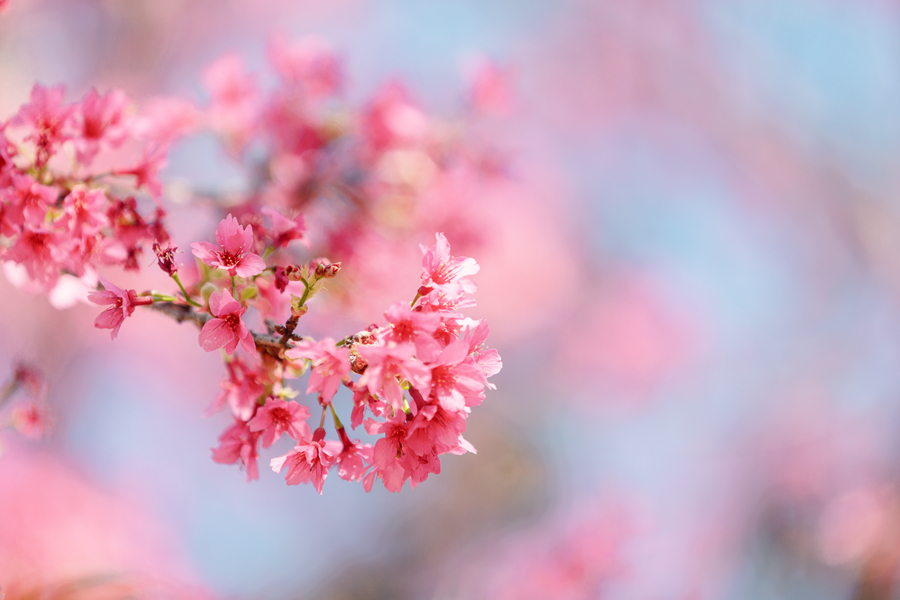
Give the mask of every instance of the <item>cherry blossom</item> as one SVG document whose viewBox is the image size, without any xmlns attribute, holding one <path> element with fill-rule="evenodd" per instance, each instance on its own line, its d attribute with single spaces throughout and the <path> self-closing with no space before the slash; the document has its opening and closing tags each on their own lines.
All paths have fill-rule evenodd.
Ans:
<svg viewBox="0 0 900 600">
<path fill-rule="evenodd" d="M 227 270 L 231 276 L 249 277 L 261 273 L 265 267 L 265 263 L 261 257 L 250 252 L 253 246 L 252 226 L 241 227 L 236 218 L 229 214 L 226 218 L 221 221 L 216 232 L 217 246 L 208 242 L 196 242 L 191 244 L 194 255 L 208 265 Z"/>
<path fill-rule="evenodd" d="M 306 394 L 317 392 L 324 404 L 330 402 L 340 386 L 342 379 L 350 373 L 349 352 L 348 348 L 337 348 L 332 338 L 325 338 L 317 343 L 306 339 L 299 343 L 286 354 L 293 359 L 305 358 L 312 361 L 311 372 Z"/>
<path fill-rule="evenodd" d="M 209 311 L 215 317 L 205 323 L 199 335 L 199 344 L 205 351 L 210 352 L 223 347 L 227 354 L 233 354 L 239 344 L 248 352 L 255 352 L 255 345 L 251 333 L 240 317 L 248 310 L 234 299 L 229 290 L 221 290 L 212 294 L 209 299 Z"/>
<path fill-rule="evenodd" d="M 104 287 L 103 291 L 94 292 L 89 295 L 89 300 L 97 304 L 109 304 L 110 306 L 95 319 L 95 328 L 112 329 L 111 334 L 112 339 L 116 338 L 119 330 L 126 317 L 130 317 L 138 306 L 152 303 L 152 299 L 138 296 L 135 290 L 122 290 L 101 277 L 100 280 Z"/>
<path fill-rule="evenodd" d="M 309 410 L 301 404 L 273 398 L 268 398 L 264 406 L 260 407 L 253 418 L 247 422 L 251 431 L 262 431 L 262 446 L 267 449 L 285 433 L 297 440 L 305 440 L 311 437 L 310 429 L 305 420 L 310 416 Z"/>
<path fill-rule="evenodd" d="M 340 444 L 335 441 L 326 441 L 324 437 L 326 432 L 323 428 L 319 428 L 314 432 L 311 441 L 302 441 L 296 445 L 292 451 L 286 454 L 272 459 L 270 464 L 274 472 L 280 473 L 287 466 L 285 478 L 288 485 L 297 485 L 301 483 L 311 482 L 319 493 L 322 494 L 323 485 L 329 469 L 335 463 L 340 452 Z"/>
</svg>

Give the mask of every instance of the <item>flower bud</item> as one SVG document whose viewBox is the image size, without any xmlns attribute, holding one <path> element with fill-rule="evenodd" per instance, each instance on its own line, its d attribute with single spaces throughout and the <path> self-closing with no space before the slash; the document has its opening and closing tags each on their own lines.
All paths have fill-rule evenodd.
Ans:
<svg viewBox="0 0 900 600">
<path fill-rule="evenodd" d="M 300 318 L 308 312 L 308 307 L 304 304 L 300 305 L 301 298 L 291 294 L 291 313 L 292 317 L 296 318 Z"/>
<path fill-rule="evenodd" d="M 255 298 L 258 294 L 258 289 L 255 285 L 251 285 L 241 290 L 240 297 L 240 302 L 243 303 L 251 299 Z"/>
<path fill-rule="evenodd" d="M 341 262 L 331 263 L 329 259 L 322 257 L 312 260 L 310 266 L 311 275 L 314 274 L 316 278 L 333 278 L 340 270 L 341 266 Z"/>
<path fill-rule="evenodd" d="M 170 276 L 173 276 L 177 271 L 177 266 L 174 255 L 177 250 L 177 247 L 168 244 L 164 250 L 157 240 L 153 245 L 153 250 L 156 254 L 159 267 Z"/>
<path fill-rule="evenodd" d="M 200 293 L 204 300 L 204 302 L 208 304 L 211 295 L 218 290 L 217 286 L 210 282 L 206 282 L 201 288 Z"/>
<path fill-rule="evenodd" d="M 355 352 L 351 352 L 349 359 L 351 371 L 357 374 L 363 374 L 367 368 L 368 364 L 359 354 Z"/>
</svg>

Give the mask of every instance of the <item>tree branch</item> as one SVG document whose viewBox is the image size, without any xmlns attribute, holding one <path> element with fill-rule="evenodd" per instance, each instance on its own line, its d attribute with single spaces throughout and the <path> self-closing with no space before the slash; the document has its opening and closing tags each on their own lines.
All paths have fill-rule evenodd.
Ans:
<svg viewBox="0 0 900 600">
<path fill-rule="evenodd" d="M 195 324 L 200 328 L 213 317 L 209 313 L 196 312 L 191 306 L 166 301 L 158 301 L 146 306 L 149 308 L 172 318 L 179 323 L 187 321 Z M 295 345 L 289 340 L 284 340 L 282 336 L 276 336 L 268 334 L 260 334 L 250 331 L 257 347 L 263 349 L 279 358 L 283 358 L 283 352 Z"/>
</svg>

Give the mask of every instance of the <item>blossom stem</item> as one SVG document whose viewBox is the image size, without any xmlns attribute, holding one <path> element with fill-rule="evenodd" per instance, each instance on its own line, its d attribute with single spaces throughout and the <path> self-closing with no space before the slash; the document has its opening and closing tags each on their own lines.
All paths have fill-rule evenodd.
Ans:
<svg viewBox="0 0 900 600">
<path fill-rule="evenodd" d="M 195 301 L 191 299 L 190 295 L 188 294 L 179 277 L 177 272 L 172 274 L 172 277 L 179 287 L 185 298 L 185 301 L 189 304 L 196 307 L 200 307 L 201 305 Z"/>
<path fill-rule="evenodd" d="M 0 406 L 7 400 L 18 390 L 19 386 L 19 379 L 13 376 L 9 380 L 0 392 Z"/>
<path fill-rule="evenodd" d="M 413 307 L 419 298 L 421 298 L 421 294 L 417 292 L 417 293 L 410 305 L 410 307 Z"/>
<path fill-rule="evenodd" d="M 236 279 L 233 275 L 231 278 L 232 295 L 235 299 L 237 298 L 236 289 Z"/>
<path fill-rule="evenodd" d="M 334 425 L 336 430 L 339 430 L 343 428 L 343 426 L 333 406 L 333 403 L 329 403 L 329 407 L 330 407 L 333 418 Z"/>
<path fill-rule="evenodd" d="M 156 293 L 151 291 L 150 298 L 155 302 L 161 301 L 166 302 L 174 302 L 179 301 L 177 297 L 170 295 Z"/>
<path fill-rule="evenodd" d="M 319 427 L 320 429 L 324 427 L 325 417 L 327 411 L 325 407 L 323 405 L 322 412 Z"/>
<path fill-rule="evenodd" d="M 172 318 L 177 322 L 181 323 L 187 321 L 192 322 L 201 328 L 212 316 L 207 313 L 195 312 L 191 307 L 184 304 L 168 301 L 159 301 L 152 304 L 148 307 Z M 264 334 L 260 334 L 250 331 L 257 347 L 266 349 L 269 354 L 278 357 L 284 349 L 293 347 L 293 342 L 282 343 L 280 337 Z"/>
</svg>

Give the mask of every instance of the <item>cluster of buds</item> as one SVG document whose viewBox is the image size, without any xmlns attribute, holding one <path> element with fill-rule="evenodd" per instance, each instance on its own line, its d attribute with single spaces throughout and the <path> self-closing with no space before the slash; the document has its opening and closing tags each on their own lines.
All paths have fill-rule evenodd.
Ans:
<svg viewBox="0 0 900 600">
<path fill-rule="evenodd" d="M 44 377 L 38 369 L 26 362 L 16 362 L 6 383 L 0 391 L 0 429 L 11 428 L 23 435 L 33 439 L 40 438 L 44 433 L 48 421 L 47 416 L 46 397 L 47 387 Z M 25 392 L 23 398 L 19 392 Z"/>
</svg>

